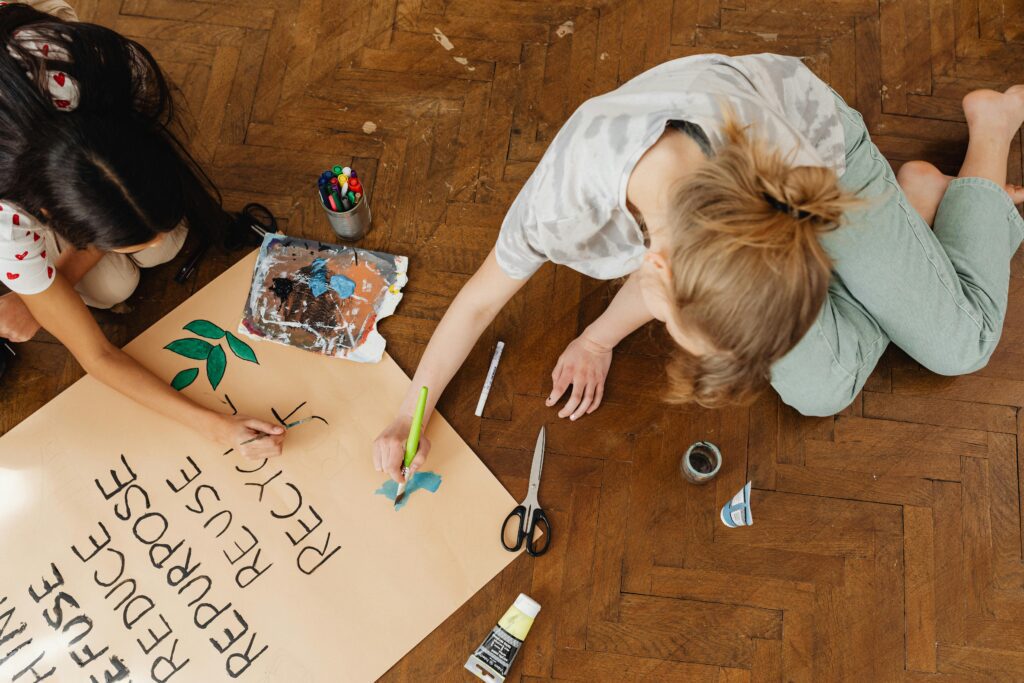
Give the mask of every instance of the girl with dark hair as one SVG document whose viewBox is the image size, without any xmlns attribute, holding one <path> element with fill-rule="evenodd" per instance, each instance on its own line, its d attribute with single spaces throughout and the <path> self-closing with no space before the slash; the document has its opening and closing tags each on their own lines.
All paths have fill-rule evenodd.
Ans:
<svg viewBox="0 0 1024 683">
<path fill-rule="evenodd" d="M 251 457 L 263 458 L 280 454 L 284 430 L 276 425 L 242 416 L 226 416 L 198 406 L 167 385 L 109 342 L 86 307 L 109 308 L 129 297 L 138 283 L 139 269 L 167 262 L 179 252 L 187 229 L 217 231 L 229 221 L 210 182 L 167 128 L 173 115 L 168 85 L 148 50 L 104 27 L 77 22 L 70 7 L 58 0 L 27 3 L 54 12 L 48 15 L 24 4 L 0 2 L 0 102 L 0 281 L 12 291 L 0 298 L 0 335 L 14 341 L 28 340 L 42 326 L 64 343 L 89 374 L 141 403 Z M 239 445 L 261 434 L 270 436 Z"/>
</svg>

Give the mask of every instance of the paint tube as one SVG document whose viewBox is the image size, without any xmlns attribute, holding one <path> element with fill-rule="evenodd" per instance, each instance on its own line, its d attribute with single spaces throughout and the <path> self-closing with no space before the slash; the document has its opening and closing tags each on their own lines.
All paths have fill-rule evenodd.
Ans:
<svg viewBox="0 0 1024 683">
<path fill-rule="evenodd" d="M 508 610 L 465 664 L 465 668 L 481 680 L 491 683 L 502 683 L 508 674 L 521 647 L 541 607 L 538 603 L 525 594 L 520 594 L 513 605 Z"/>
</svg>

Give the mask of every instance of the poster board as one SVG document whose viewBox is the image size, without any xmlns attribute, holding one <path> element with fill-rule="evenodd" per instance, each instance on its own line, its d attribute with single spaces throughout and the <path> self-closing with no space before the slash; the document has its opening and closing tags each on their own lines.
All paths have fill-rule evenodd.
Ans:
<svg viewBox="0 0 1024 683">
<path fill-rule="evenodd" d="M 170 341 L 197 336 L 182 328 L 199 319 L 235 331 L 249 287 L 255 257 L 250 255 L 126 346 L 128 352 L 167 381 L 194 366 L 200 374 L 183 392 L 204 405 L 266 419 L 322 417 L 290 430 L 282 458 L 251 462 L 138 405 L 87 375 L 0 439 L 0 681 L 81 681 L 268 682 L 373 681 L 389 668 L 516 557 L 499 544 L 499 527 L 515 501 L 438 413 L 426 428 L 433 447 L 426 468 L 442 478 L 437 491 L 418 490 L 400 512 L 378 490 L 387 478 L 372 467 L 370 443 L 389 420 L 410 382 L 388 355 L 378 364 L 360 364 L 246 338 L 258 362 L 236 356 L 225 339 L 208 341 L 225 349 L 226 362 L 215 391 L 203 365 L 164 348 Z"/>
</svg>

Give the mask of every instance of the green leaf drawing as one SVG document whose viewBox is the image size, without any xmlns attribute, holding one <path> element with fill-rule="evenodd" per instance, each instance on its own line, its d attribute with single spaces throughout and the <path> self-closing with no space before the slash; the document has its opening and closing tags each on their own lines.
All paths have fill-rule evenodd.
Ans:
<svg viewBox="0 0 1024 683">
<path fill-rule="evenodd" d="M 176 390 L 180 391 L 190 385 L 196 378 L 199 372 L 198 368 L 190 368 L 180 372 L 171 380 L 171 386 Z"/>
<path fill-rule="evenodd" d="M 223 338 L 225 334 L 224 330 L 218 326 L 206 320 L 199 319 L 188 323 L 183 329 L 187 330 L 201 337 L 217 340 Z"/>
<path fill-rule="evenodd" d="M 206 366 L 207 376 L 212 388 L 216 390 L 224 375 L 226 368 L 226 356 L 222 347 L 218 345 L 213 348 L 208 357 Z"/>
<path fill-rule="evenodd" d="M 200 339 L 180 339 L 172 342 L 163 348 L 185 357 L 198 360 L 206 360 L 212 351 L 213 347 L 210 343 Z"/>
<path fill-rule="evenodd" d="M 238 338 L 230 332 L 226 332 L 226 336 L 228 344 L 233 354 L 240 359 L 258 364 L 257 358 L 254 352 L 250 346 Z"/>
</svg>

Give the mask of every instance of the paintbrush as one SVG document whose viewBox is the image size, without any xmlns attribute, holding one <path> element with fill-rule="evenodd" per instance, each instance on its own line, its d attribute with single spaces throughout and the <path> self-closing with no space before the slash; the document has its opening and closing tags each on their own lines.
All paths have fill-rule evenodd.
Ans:
<svg viewBox="0 0 1024 683">
<path fill-rule="evenodd" d="M 310 417 L 302 419 L 284 425 L 287 430 L 315 419 L 315 417 Z M 245 445 L 266 437 L 271 435 L 267 433 L 262 433 L 240 443 L 239 445 Z"/>
<path fill-rule="evenodd" d="M 409 469 L 418 449 L 427 399 L 428 390 L 425 385 L 421 388 L 409 435 L 407 440 L 402 472 L 405 481 L 399 483 L 394 502 L 396 509 L 405 494 Z"/>
</svg>

